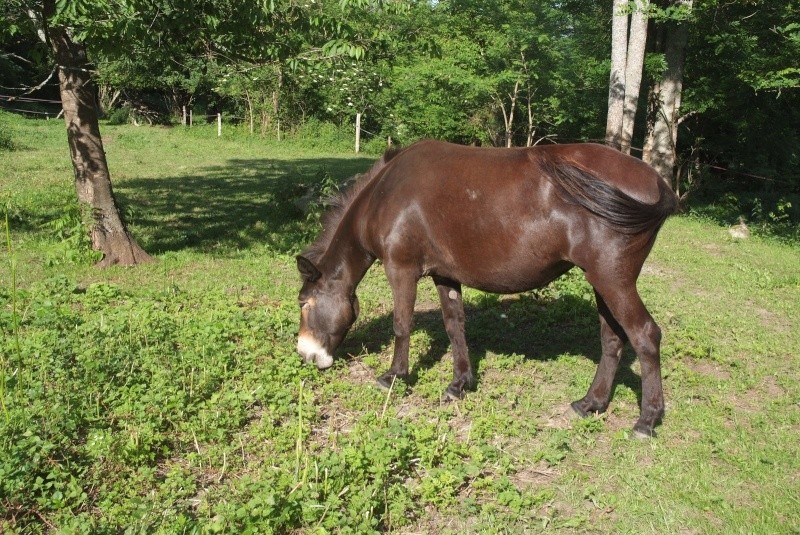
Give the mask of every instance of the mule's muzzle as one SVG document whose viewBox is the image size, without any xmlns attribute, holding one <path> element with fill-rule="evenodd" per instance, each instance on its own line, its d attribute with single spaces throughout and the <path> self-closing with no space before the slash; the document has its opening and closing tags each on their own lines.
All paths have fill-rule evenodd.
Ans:
<svg viewBox="0 0 800 535">
<path fill-rule="evenodd" d="M 306 364 L 314 363 L 320 370 L 329 368 L 333 363 L 333 356 L 314 338 L 308 335 L 300 335 L 298 339 L 297 349 Z"/>
</svg>

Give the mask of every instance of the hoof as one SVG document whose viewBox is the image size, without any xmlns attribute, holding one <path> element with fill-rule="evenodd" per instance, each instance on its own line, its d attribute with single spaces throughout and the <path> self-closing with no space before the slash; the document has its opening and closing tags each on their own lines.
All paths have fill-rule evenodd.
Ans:
<svg viewBox="0 0 800 535">
<path fill-rule="evenodd" d="M 581 400 L 571 402 L 570 406 L 576 415 L 582 418 L 589 416 L 589 412 L 585 411 L 581 406 Z"/>
<path fill-rule="evenodd" d="M 465 395 L 464 390 L 457 387 L 451 384 L 445 391 L 441 398 L 442 402 L 459 401 L 464 399 Z"/>
<path fill-rule="evenodd" d="M 477 383 L 473 375 L 470 373 L 455 379 L 449 384 L 442 397 L 442 401 L 458 401 L 464 399 L 467 390 L 474 390 Z"/>
<path fill-rule="evenodd" d="M 651 428 L 646 427 L 637 423 L 634 427 L 632 431 L 632 437 L 639 440 L 646 440 L 656 438 L 657 434 L 655 430 Z"/>
<path fill-rule="evenodd" d="M 571 403 L 571 407 L 574 412 L 581 417 L 587 417 L 593 414 L 603 414 L 607 409 L 608 405 L 598 406 L 586 401 L 584 397 L 583 399 L 577 400 Z"/>
<path fill-rule="evenodd" d="M 408 378 L 408 375 L 403 375 L 395 374 L 387 372 L 377 378 L 377 382 L 379 386 L 383 389 L 387 390 L 391 388 L 394 381 L 401 381 L 406 382 Z"/>
</svg>

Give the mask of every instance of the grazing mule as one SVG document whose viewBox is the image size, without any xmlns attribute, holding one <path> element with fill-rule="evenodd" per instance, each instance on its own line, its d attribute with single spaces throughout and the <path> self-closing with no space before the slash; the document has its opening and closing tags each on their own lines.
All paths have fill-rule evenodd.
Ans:
<svg viewBox="0 0 800 535">
<path fill-rule="evenodd" d="M 393 324 L 395 337 L 392 365 L 377 381 L 384 386 L 409 376 L 409 343 L 418 280 L 429 275 L 436 285 L 454 361 L 454 377 L 444 396 L 459 400 L 475 383 L 465 339 L 462 285 L 496 293 L 516 293 L 542 287 L 577 265 L 595 290 L 603 352 L 593 382 L 585 396 L 570 405 L 581 416 L 606 410 L 624 343 L 631 342 L 641 362 L 642 398 L 640 416 L 633 429 L 639 436 L 651 436 L 664 411 L 660 361 L 661 331 L 645 307 L 636 289 L 636 280 L 664 220 L 678 208 L 678 198 L 653 169 L 641 161 L 604 146 L 593 144 L 558 145 L 511 149 L 475 148 L 424 140 L 402 150 L 387 152 L 358 182 L 341 196 L 323 223 L 323 232 L 296 261 L 304 283 L 299 295 L 301 319 L 297 348 L 305 361 L 323 369 L 333 365 L 333 355 L 359 313 L 356 288 L 375 259 L 382 260 L 394 300 Z"/>
</svg>

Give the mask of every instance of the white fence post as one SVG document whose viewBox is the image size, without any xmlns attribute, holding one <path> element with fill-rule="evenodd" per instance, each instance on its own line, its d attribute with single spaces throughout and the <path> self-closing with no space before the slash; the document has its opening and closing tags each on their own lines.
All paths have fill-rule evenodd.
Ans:
<svg viewBox="0 0 800 535">
<path fill-rule="evenodd" d="M 217 123 L 218 137 L 221 137 L 222 133 L 222 124 L 221 113 L 217 113 Z"/>
<path fill-rule="evenodd" d="M 356 115 L 355 134 L 355 153 L 360 153 L 360 140 L 361 126 L 360 128 L 361 120 L 361 115 L 362 115 L 359 111 Z"/>
<path fill-rule="evenodd" d="M 183 107 L 182 105 L 182 125 L 185 126 L 187 125 L 187 112 L 185 104 Z"/>
</svg>

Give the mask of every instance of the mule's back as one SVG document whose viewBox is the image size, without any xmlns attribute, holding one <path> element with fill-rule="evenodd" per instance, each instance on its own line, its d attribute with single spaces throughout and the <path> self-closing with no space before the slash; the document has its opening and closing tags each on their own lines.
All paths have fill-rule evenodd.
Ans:
<svg viewBox="0 0 800 535">
<path fill-rule="evenodd" d="M 594 248 L 620 234 L 643 234 L 649 226 L 657 227 L 665 216 L 651 214 L 647 209 L 649 201 L 662 199 L 664 193 L 658 177 L 650 167 L 618 152 L 599 145 L 568 145 L 512 149 L 474 148 L 433 141 L 424 141 L 408 147 L 391 161 L 369 186 L 359 219 L 369 223 L 362 225 L 363 239 L 371 253 L 384 261 L 401 261 L 418 264 L 424 274 L 438 274 L 477 288 L 495 292 L 517 292 L 543 285 L 575 265 L 583 267 L 597 254 Z M 588 200 L 609 196 L 601 211 L 578 195 L 587 186 L 597 186 L 588 193 Z M 645 243 L 651 236 L 632 236 Z"/>
</svg>

